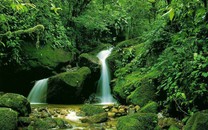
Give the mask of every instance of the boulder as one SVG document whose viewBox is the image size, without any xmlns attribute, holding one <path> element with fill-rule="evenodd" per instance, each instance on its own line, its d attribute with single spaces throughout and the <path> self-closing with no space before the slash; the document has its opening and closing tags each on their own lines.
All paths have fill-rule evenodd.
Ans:
<svg viewBox="0 0 208 130">
<path fill-rule="evenodd" d="M 31 121 L 32 121 L 30 117 L 19 117 L 18 120 L 18 126 L 21 127 L 26 127 L 30 125 Z"/>
<path fill-rule="evenodd" d="M 86 66 L 90 68 L 93 72 L 99 72 L 100 70 L 99 59 L 95 56 L 97 55 L 92 55 L 88 53 L 84 53 L 80 55 L 79 58 L 79 66 Z"/>
<path fill-rule="evenodd" d="M 158 113 L 158 104 L 157 103 L 152 101 L 153 102 L 150 102 L 144 106 L 139 110 L 139 112 L 144 113 Z"/>
<path fill-rule="evenodd" d="M 142 107 L 148 103 L 149 101 L 153 101 L 156 100 L 156 88 L 153 83 L 152 83 L 149 81 L 144 81 L 146 82 L 142 82 L 141 86 L 137 87 L 127 98 L 127 101 L 128 103 L 138 105 Z"/>
<path fill-rule="evenodd" d="M 89 104 L 86 104 L 81 107 L 81 111 L 83 111 L 84 112 L 86 116 L 91 116 L 95 114 L 99 114 L 105 112 L 105 110 L 101 107 L 103 106 L 97 106 Z"/>
<path fill-rule="evenodd" d="M 189 118 L 189 119 L 186 124 L 184 128 L 184 130 L 207 130 L 208 128 L 208 110 L 204 110 L 204 111 L 197 112 Z"/>
<path fill-rule="evenodd" d="M 156 127 L 157 123 L 157 115 L 152 113 L 137 113 L 135 114 L 134 114 L 126 116 L 120 117 L 118 120 L 117 126 L 116 126 L 118 130 L 152 130 Z"/>
<path fill-rule="evenodd" d="M 0 129 L 3 130 L 13 130 L 17 129 L 17 125 L 18 119 L 17 120 L 18 115 L 19 114 L 15 111 L 9 108 L 0 108 Z"/>
<path fill-rule="evenodd" d="M 73 104 L 82 103 L 84 99 L 88 97 L 90 92 L 88 91 L 94 86 L 89 86 L 88 83 L 89 83 L 88 78 L 90 77 L 87 77 L 91 74 L 91 70 L 87 67 L 82 67 L 75 71 L 66 72 L 62 73 L 59 74 L 49 78 L 48 84 L 47 99 L 47 103 L 66 104 Z"/>
<path fill-rule="evenodd" d="M 87 117 L 81 120 L 83 123 L 101 123 L 107 121 L 108 117 L 108 115 L 105 111 L 104 113 L 96 114 L 92 116 Z"/>
<path fill-rule="evenodd" d="M 19 116 L 29 116 L 29 115 L 31 112 L 31 107 L 29 101 L 24 96 L 17 94 L 11 93 L 7 93 L 3 95 L 0 98 L 0 106 L 2 107 L 6 107 L 11 108 L 19 113 Z"/>
</svg>

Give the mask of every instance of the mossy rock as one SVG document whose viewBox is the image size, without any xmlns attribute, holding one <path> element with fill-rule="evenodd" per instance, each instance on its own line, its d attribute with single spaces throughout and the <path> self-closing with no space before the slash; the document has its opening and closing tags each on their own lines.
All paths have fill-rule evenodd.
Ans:
<svg viewBox="0 0 208 130">
<path fill-rule="evenodd" d="M 9 108 L 0 108 L 0 129 L 3 130 L 15 130 L 17 129 L 17 125 L 18 119 L 17 120 L 18 115 L 19 114 L 15 111 Z"/>
<path fill-rule="evenodd" d="M 182 129 L 183 125 L 183 123 L 181 121 L 174 118 L 168 117 L 169 118 L 165 117 L 163 118 L 159 118 L 158 122 L 158 126 L 162 129 L 167 128 L 171 128 L 172 129 L 176 127 L 179 129 Z"/>
<path fill-rule="evenodd" d="M 152 130 L 156 127 L 157 123 L 157 115 L 152 113 L 138 113 L 134 114 L 127 116 L 122 117 L 118 119 L 118 121 L 117 126 L 116 126 L 118 130 Z"/>
<path fill-rule="evenodd" d="M 180 130 L 180 128 L 176 127 L 178 126 L 172 125 L 171 125 L 168 130 Z"/>
<path fill-rule="evenodd" d="M 32 120 L 30 117 L 19 117 L 18 120 L 18 127 L 25 127 L 29 126 Z"/>
<path fill-rule="evenodd" d="M 81 97 L 85 95 L 85 89 L 90 89 L 91 86 L 88 85 L 89 81 L 87 81 L 88 77 L 91 73 L 91 70 L 87 67 L 82 67 L 75 71 L 66 72 L 62 73 L 59 74 L 49 78 L 48 85 L 47 98 L 47 102 L 50 103 L 66 104 L 70 104 L 75 103 L 75 104 L 82 103 L 84 97 Z"/>
<path fill-rule="evenodd" d="M 85 118 L 81 120 L 83 123 L 101 123 L 107 121 L 108 117 L 108 115 L 105 111 L 104 113 L 95 114 L 91 116 Z"/>
<path fill-rule="evenodd" d="M 137 87 L 136 90 L 133 91 L 127 98 L 127 102 L 130 103 L 141 106 L 142 107 L 148 103 L 149 101 L 153 101 L 156 100 L 156 88 L 152 82 L 152 80 L 147 81 L 141 82 L 141 86 Z"/>
<path fill-rule="evenodd" d="M 43 68 L 54 69 L 61 64 L 69 62 L 72 62 L 74 60 L 74 56 L 72 52 L 70 52 L 67 50 L 56 48 L 52 48 L 50 43 L 49 45 L 49 43 L 37 49 L 34 45 L 27 43 L 29 44 L 25 44 L 22 48 L 23 48 L 23 52 L 27 57 L 26 63 L 29 68 L 36 68 L 41 67 Z"/>
<path fill-rule="evenodd" d="M 26 97 L 23 96 L 18 94 L 11 93 L 7 93 L 3 95 L 0 98 L 0 106 L 5 107 L 11 108 L 19 113 L 19 116 L 29 116 L 29 115 L 31 112 L 31 107 L 29 102 Z"/>
<path fill-rule="evenodd" d="M 144 106 L 139 110 L 139 112 L 144 113 L 158 113 L 158 103 L 151 101 L 153 102 L 150 102 Z"/>
<path fill-rule="evenodd" d="M 208 112 L 207 110 L 205 111 L 196 112 L 194 115 L 193 114 L 187 122 L 184 128 L 184 130 L 207 130 L 208 128 Z"/>
<path fill-rule="evenodd" d="M 42 119 L 38 119 L 33 122 L 35 123 L 30 124 L 29 129 L 35 129 L 42 130 L 56 128 L 57 124 L 55 120 L 51 118 L 46 118 Z"/>
<path fill-rule="evenodd" d="M 79 58 L 79 66 L 86 66 L 90 68 L 93 72 L 95 72 L 99 73 L 100 71 L 100 66 L 99 59 L 95 56 L 97 55 L 92 55 L 88 53 L 84 53 L 80 55 Z"/>
<path fill-rule="evenodd" d="M 99 114 L 105 112 L 103 108 L 101 107 L 103 106 L 98 106 L 90 104 L 86 104 L 82 106 L 80 110 L 84 112 L 86 116 L 91 116 L 97 114 Z"/>
</svg>

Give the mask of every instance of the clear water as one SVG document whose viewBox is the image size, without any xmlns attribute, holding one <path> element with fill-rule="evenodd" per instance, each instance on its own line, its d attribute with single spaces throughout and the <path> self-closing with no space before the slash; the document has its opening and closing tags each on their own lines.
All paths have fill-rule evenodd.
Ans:
<svg viewBox="0 0 208 130">
<path fill-rule="evenodd" d="M 109 69 L 106 61 L 107 57 L 109 57 L 113 48 L 111 48 L 107 50 L 104 50 L 98 53 L 97 57 L 98 57 L 101 63 L 101 76 L 99 80 L 98 84 L 97 95 L 99 99 L 100 97 L 101 103 L 102 104 L 111 104 L 116 102 L 112 95 L 111 96 L 110 80 Z"/>
<path fill-rule="evenodd" d="M 28 97 L 28 101 L 29 99 L 30 103 L 35 104 L 47 103 L 46 100 L 47 92 L 47 88 L 48 78 L 47 78 L 45 79 L 44 79 L 37 81 L 36 82 L 29 94 Z"/>
</svg>

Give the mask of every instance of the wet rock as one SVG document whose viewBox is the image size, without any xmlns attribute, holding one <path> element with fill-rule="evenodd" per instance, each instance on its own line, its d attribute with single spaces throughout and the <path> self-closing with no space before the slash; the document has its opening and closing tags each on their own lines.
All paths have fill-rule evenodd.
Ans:
<svg viewBox="0 0 208 130">
<path fill-rule="evenodd" d="M 85 93 L 84 89 L 90 89 L 91 86 L 87 85 L 90 83 L 87 80 L 88 76 L 91 74 L 91 70 L 87 67 L 82 67 L 76 71 L 70 72 L 65 72 L 54 76 L 50 78 L 49 77 L 48 86 L 47 101 L 48 103 L 63 104 L 70 104 L 74 103 L 75 104 L 84 102 L 84 97 L 82 98 L 85 94 Z M 84 88 L 85 86 L 87 88 Z"/>
<path fill-rule="evenodd" d="M 10 93 L 5 93 L 7 94 L 3 94 L 0 98 L 0 106 L 2 107 L 6 107 L 11 108 L 19 113 L 19 116 L 29 116 L 29 115 L 31 112 L 31 107 L 29 101 L 23 96 L 18 94 Z"/>
<path fill-rule="evenodd" d="M 115 117 L 116 113 L 112 112 L 108 112 L 108 117 Z"/>
<path fill-rule="evenodd" d="M 101 123 L 107 121 L 108 117 L 108 115 L 105 111 L 104 113 L 102 113 L 91 116 L 81 119 L 82 122 L 85 123 Z"/>
<path fill-rule="evenodd" d="M 56 128 L 57 124 L 55 120 L 51 118 L 45 118 L 43 119 L 39 119 L 35 120 L 35 122 L 30 124 L 29 128 L 42 130 L 47 129 L 49 129 Z"/>
<path fill-rule="evenodd" d="M 100 69 L 99 60 L 96 56 L 97 55 L 92 55 L 88 53 L 84 53 L 80 55 L 79 58 L 79 65 L 82 66 L 86 66 L 90 68 L 93 72 L 98 72 L 98 74 Z"/>
<path fill-rule="evenodd" d="M 91 116 L 95 114 L 97 114 L 105 112 L 103 108 L 101 106 L 97 106 L 88 104 L 86 104 L 82 106 L 80 110 L 84 112 L 85 112 L 86 116 Z"/>
<path fill-rule="evenodd" d="M 73 128 L 72 127 L 72 125 L 71 125 L 66 121 L 64 119 L 58 118 L 53 119 L 55 120 L 57 125 L 56 128 L 65 129 Z"/>
<path fill-rule="evenodd" d="M 0 129 L 3 130 L 13 130 L 17 129 L 17 125 L 18 119 L 17 120 L 18 113 L 15 111 L 9 108 L 0 108 Z"/>
<path fill-rule="evenodd" d="M 111 112 L 116 113 L 118 113 L 118 109 L 114 108 L 113 109 L 112 107 Z"/>
<path fill-rule="evenodd" d="M 27 117 L 19 117 L 18 120 L 18 126 L 20 127 L 24 127 L 29 126 L 32 121 L 31 118 Z"/>
</svg>

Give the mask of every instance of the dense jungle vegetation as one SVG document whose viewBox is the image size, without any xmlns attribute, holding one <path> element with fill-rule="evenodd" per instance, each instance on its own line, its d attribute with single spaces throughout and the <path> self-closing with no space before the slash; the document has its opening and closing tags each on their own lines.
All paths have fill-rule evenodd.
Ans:
<svg viewBox="0 0 208 130">
<path fill-rule="evenodd" d="M 112 86 L 114 96 L 123 104 L 136 104 L 143 106 L 148 102 L 139 100 L 151 96 L 159 105 L 161 110 L 170 116 L 177 117 L 185 120 L 194 113 L 208 108 L 208 9 L 207 0 L 40 0 L 0 0 L 0 60 L 1 78 L 8 73 L 15 73 L 24 68 L 24 72 L 35 66 L 44 65 L 44 69 L 51 70 L 51 73 L 44 73 L 41 78 L 48 74 L 51 75 L 54 71 L 61 72 L 60 66 L 51 67 L 49 55 L 54 59 L 66 58 L 66 54 L 58 58 L 59 49 L 69 53 L 67 62 L 76 67 L 80 53 L 88 53 L 104 45 L 110 44 L 114 46 L 114 51 L 109 59 L 113 77 Z M 40 55 L 47 55 L 47 58 L 42 63 L 32 64 L 28 57 L 31 55 Z M 34 47 L 33 50 L 26 53 L 25 50 L 30 50 L 29 45 Z M 46 46 L 52 50 L 50 53 L 47 49 L 40 50 Z M 152 91 L 154 88 L 154 92 L 146 93 L 142 91 Z M 21 78 L 25 75 L 18 74 Z M 147 89 L 140 86 L 148 86 Z M 15 86 L 11 86 L 16 90 Z M 61 64 L 62 66 L 67 64 Z"/>
</svg>

